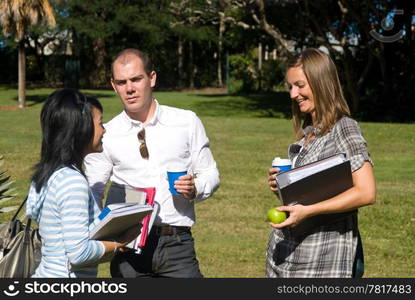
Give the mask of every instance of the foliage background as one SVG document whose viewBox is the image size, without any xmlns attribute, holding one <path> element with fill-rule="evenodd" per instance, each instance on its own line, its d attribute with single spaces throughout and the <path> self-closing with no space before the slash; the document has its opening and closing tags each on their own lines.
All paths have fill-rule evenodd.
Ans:
<svg viewBox="0 0 415 300">
<path fill-rule="evenodd" d="M 58 25 L 54 30 L 48 30 L 42 25 L 33 27 L 25 37 L 27 57 L 27 79 L 30 86 L 68 86 L 84 88 L 108 88 L 109 84 L 111 58 L 126 47 L 136 47 L 150 54 L 154 61 L 159 75 L 158 89 L 173 90 L 213 87 L 220 87 L 234 94 L 279 91 L 284 89 L 284 64 L 288 57 L 306 47 L 322 47 L 328 51 L 337 64 L 347 98 L 356 118 L 367 121 L 410 122 L 415 121 L 415 94 L 411 84 L 415 80 L 414 55 L 415 18 L 414 1 L 396 0 L 312 0 L 120 0 L 49 0 L 55 7 Z M 17 81 L 17 45 L 11 36 L 0 36 L 0 83 L 12 84 Z M 397 34 L 402 30 L 404 35 L 390 44 L 373 38 L 373 31 L 387 38 Z"/>
</svg>

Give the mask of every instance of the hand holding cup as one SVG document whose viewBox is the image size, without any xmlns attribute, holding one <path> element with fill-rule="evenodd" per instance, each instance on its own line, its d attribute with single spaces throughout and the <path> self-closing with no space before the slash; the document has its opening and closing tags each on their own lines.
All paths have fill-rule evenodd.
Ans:
<svg viewBox="0 0 415 300">
<path fill-rule="evenodd" d="M 278 187 L 276 183 L 276 175 L 279 171 L 279 169 L 277 168 L 270 168 L 268 171 L 268 184 L 270 188 L 273 192 L 277 192 L 278 191 Z"/>
<path fill-rule="evenodd" d="M 279 157 L 275 157 L 273 161 L 272 162 L 272 166 L 273 167 L 268 170 L 268 184 L 273 192 L 277 192 L 278 191 L 278 187 L 276 181 L 276 175 L 279 173 L 287 171 L 291 169 L 291 161 L 288 159 L 282 159 Z"/>
<path fill-rule="evenodd" d="M 285 172 L 291 169 L 291 160 L 289 159 L 282 159 L 279 157 L 275 157 L 273 161 L 272 162 L 272 167 L 274 168 L 278 168 L 280 173 Z"/>
<path fill-rule="evenodd" d="M 196 196 L 196 191 L 194 179 L 191 174 L 187 174 L 187 170 L 181 169 L 173 169 L 171 168 L 167 170 L 167 174 L 169 185 L 169 189 L 172 195 L 181 195 L 187 199 L 192 199 Z"/>
<path fill-rule="evenodd" d="M 175 190 L 185 198 L 187 199 L 191 199 L 195 198 L 196 194 L 196 189 L 195 185 L 194 178 L 191 174 L 181 175 L 174 183 L 174 186 Z"/>
<path fill-rule="evenodd" d="M 172 195 L 177 195 L 180 193 L 176 190 L 175 186 L 175 182 L 181 177 L 187 174 L 187 170 L 183 169 L 177 169 L 179 168 L 172 169 L 174 168 L 170 168 L 168 169 L 167 170 L 167 176 L 169 184 L 169 189 Z"/>
</svg>

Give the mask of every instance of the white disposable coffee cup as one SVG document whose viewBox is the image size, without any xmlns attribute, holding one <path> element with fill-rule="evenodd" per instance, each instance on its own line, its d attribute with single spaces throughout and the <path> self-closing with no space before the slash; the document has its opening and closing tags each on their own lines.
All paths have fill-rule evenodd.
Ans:
<svg viewBox="0 0 415 300">
<path fill-rule="evenodd" d="M 273 161 L 272 162 L 272 167 L 281 169 L 280 170 L 280 173 L 283 172 L 287 171 L 291 169 L 291 160 L 289 159 L 283 159 L 279 157 L 275 157 Z"/>
</svg>

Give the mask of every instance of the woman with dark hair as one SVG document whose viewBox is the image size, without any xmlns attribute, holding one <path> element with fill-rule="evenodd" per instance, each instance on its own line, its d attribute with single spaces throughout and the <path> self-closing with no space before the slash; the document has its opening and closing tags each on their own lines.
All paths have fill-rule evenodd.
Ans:
<svg viewBox="0 0 415 300">
<path fill-rule="evenodd" d="M 90 153 L 102 151 L 102 137 L 105 131 L 102 125 L 102 115 L 103 109 L 100 103 L 94 98 L 87 97 L 78 91 L 71 89 L 62 89 L 51 94 L 46 101 L 41 112 L 42 144 L 40 161 L 36 164 L 31 186 L 28 196 L 26 214 L 39 224 L 39 231 L 42 238 L 42 259 L 33 277 L 97 277 L 97 264 L 104 254 L 114 253 L 129 242 L 121 236 L 122 243 L 111 241 L 95 241 L 89 239 L 89 227 L 100 211 L 89 189 L 82 167 L 84 157 Z"/>
<path fill-rule="evenodd" d="M 350 112 L 342 91 L 335 65 L 328 55 L 317 49 L 306 49 L 288 62 L 286 77 L 289 86 L 292 105 L 294 130 L 297 140 L 287 151 L 293 167 L 299 167 L 328 157 L 338 153 L 345 153 L 351 164 L 353 187 L 334 197 L 312 205 L 305 206 L 298 204 L 291 206 L 280 206 L 278 210 L 288 212 L 290 216 L 281 224 L 272 224 L 273 230 L 270 235 L 266 261 L 266 277 L 360 277 L 364 272 L 357 263 L 363 256 L 357 221 L 357 213 L 352 213 L 335 222 L 315 228 L 303 236 L 293 236 L 289 228 L 297 225 L 306 218 L 321 214 L 353 211 L 363 206 L 373 204 L 376 198 L 376 190 L 371 159 L 367 150 L 365 141 L 357 122 L 350 118 Z M 268 183 L 272 191 L 277 193 L 276 176 L 279 168 L 271 168 L 269 172 Z"/>
</svg>

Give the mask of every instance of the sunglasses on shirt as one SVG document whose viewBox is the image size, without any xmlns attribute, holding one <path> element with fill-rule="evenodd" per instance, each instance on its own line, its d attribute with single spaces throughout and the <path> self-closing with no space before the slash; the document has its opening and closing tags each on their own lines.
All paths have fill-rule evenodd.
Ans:
<svg viewBox="0 0 415 300">
<path fill-rule="evenodd" d="M 140 144 L 139 151 L 140 149 L 140 154 L 144 160 L 149 158 L 149 154 L 148 149 L 146 145 L 145 136 L 145 129 L 143 128 L 142 130 L 138 132 L 137 136 Z"/>
</svg>

